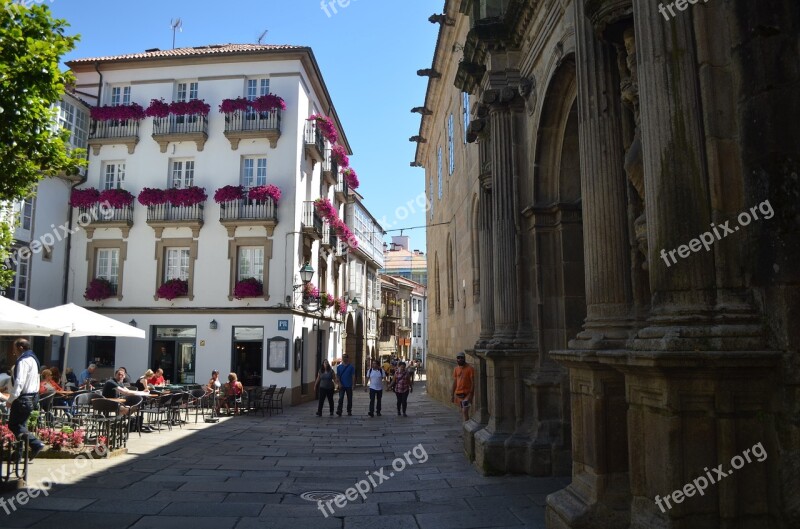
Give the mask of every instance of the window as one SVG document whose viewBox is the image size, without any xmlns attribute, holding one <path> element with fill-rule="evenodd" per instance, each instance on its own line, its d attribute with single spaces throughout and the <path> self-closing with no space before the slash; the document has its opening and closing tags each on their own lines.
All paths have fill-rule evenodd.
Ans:
<svg viewBox="0 0 800 529">
<path fill-rule="evenodd" d="M 449 175 L 453 175 L 455 168 L 454 141 L 454 118 L 452 113 L 451 113 L 448 120 L 448 167 Z"/>
<path fill-rule="evenodd" d="M 131 86 L 111 86 L 111 106 L 129 105 L 131 102 Z"/>
<path fill-rule="evenodd" d="M 186 188 L 194 185 L 194 177 L 195 161 L 192 159 L 172 159 L 170 162 L 170 180 L 169 185 L 173 188 Z"/>
<path fill-rule="evenodd" d="M 166 254 L 164 276 L 165 281 L 175 279 L 188 280 L 190 269 L 190 248 L 166 248 Z"/>
<path fill-rule="evenodd" d="M 17 247 L 11 253 L 11 257 L 6 260 L 3 267 L 16 272 L 11 283 L 3 290 L 3 296 L 9 299 L 23 303 L 27 302 L 28 283 L 30 266 L 30 253 L 26 251 L 21 253 L 21 247 Z"/>
<path fill-rule="evenodd" d="M 349 288 L 349 295 L 355 297 L 361 297 L 363 292 L 363 263 L 356 261 L 351 261 L 349 268 L 350 275 Z"/>
<path fill-rule="evenodd" d="M 247 246 L 243 247 L 239 247 L 238 268 L 237 281 L 249 278 L 256 278 L 262 281 L 264 269 L 264 247 L 254 247 Z"/>
<path fill-rule="evenodd" d="M 32 226 L 32 221 L 34 201 L 34 197 L 29 197 L 15 203 L 14 206 L 15 213 L 19 215 L 20 221 L 20 227 L 25 230 L 30 230 Z"/>
<path fill-rule="evenodd" d="M 463 141 L 466 146 L 467 142 L 467 133 L 469 125 L 470 119 L 470 105 L 469 94 L 463 91 L 462 96 L 463 122 Z"/>
<path fill-rule="evenodd" d="M 123 188 L 125 175 L 125 162 L 105 162 L 103 171 L 104 177 L 103 189 Z"/>
<path fill-rule="evenodd" d="M 439 146 L 437 156 L 437 164 L 438 186 L 438 197 L 441 201 L 443 194 L 442 169 L 442 148 L 443 147 Z"/>
<path fill-rule="evenodd" d="M 59 104 L 59 110 L 58 123 L 61 128 L 70 132 L 69 144 L 68 148 L 81 148 L 85 149 L 87 147 L 88 129 L 88 116 L 86 112 L 76 107 L 68 101 L 62 100 Z"/>
<path fill-rule="evenodd" d="M 269 94 L 270 82 L 268 78 L 257 78 L 255 79 L 248 79 L 246 89 L 246 99 L 251 101 L 261 96 Z"/>
<path fill-rule="evenodd" d="M 243 159 L 242 178 L 242 184 L 245 188 L 249 188 L 257 186 L 266 185 L 267 171 L 267 159 L 264 157 L 247 157 Z"/>
<path fill-rule="evenodd" d="M 178 82 L 176 88 L 176 101 L 184 102 L 198 99 L 198 82 Z"/>
<path fill-rule="evenodd" d="M 106 279 L 114 286 L 115 291 L 119 284 L 119 249 L 115 248 L 101 248 L 97 250 L 95 274 L 94 278 L 101 279 Z"/>
</svg>

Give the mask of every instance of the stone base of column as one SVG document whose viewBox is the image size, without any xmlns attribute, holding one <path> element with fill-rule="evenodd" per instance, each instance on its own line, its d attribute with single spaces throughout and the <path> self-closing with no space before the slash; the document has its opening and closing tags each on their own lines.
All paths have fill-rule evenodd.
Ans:
<svg viewBox="0 0 800 529">
<path fill-rule="evenodd" d="M 464 451 L 469 461 L 475 461 L 476 456 L 475 453 L 475 434 L 486 426 L 473 419 L 471 419 L 463 423 L 463 431 Z"/>
<path fill-rule="evenodd" d="M 474 464 L 485 475 L 524 474 L 541 477 L 552 476 L 569 476 L 571 464 L 571 452 L 568 447 L 562 447 L 540 443 L 528 436 L 501 434 L 493 434 L 484 428 L 473 433 L 471 442 L 465 440 L 465 447 L 469 446 L 474 449 Z M 469 433 L 465 425 L 465 434 Z"/>
<path fill-rule="evenodd" d="M 599 495 L 597 491 L 627 491 L 628 483 L 627 473 L 617 476 L 606 476 L 603 484 L 595 475 L 592 479 L 587 473 L 579 476 L 574 476 L 573 481 L 568 487 L 547 496 L 546 523 L 547 529 L 628 529 L 630 522 L 630 508 L 625 500 L 630 498 L 625 494 L 613 494 L 614 497 L 609 497 L 604 493 Z M 621 508 L 614 508 L 609 505 L 616 505 Z"/>
</svg>

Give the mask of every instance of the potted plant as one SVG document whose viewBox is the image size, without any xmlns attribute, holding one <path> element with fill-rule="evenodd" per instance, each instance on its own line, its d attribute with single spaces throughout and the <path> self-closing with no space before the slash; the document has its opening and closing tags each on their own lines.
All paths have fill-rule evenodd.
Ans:
<svg viewBox="0 0 800 529">
<path fill-rule="evenodd" d="M 100 193 L 97 189 L 90 187 L 91 188 L 79 189 L 74 189 L 72 190 L 69 203 L 71 207 L 84 208 L 88 208 L 97 204 L 100 200 Z"/>
<path fill-rule="evenodd" d="M 170 109 L 169 105 L 162 99 L 152 99 L 149 106 L 145 111 L 146 116 L 150 117 L 163 118 L 167 117 L 170 113 Z"/>
<path fill-rule="evenodd" d="M 248 193 L 248 198 L 257 202 L 263 202 L 270 198 L 277 204 L 281 196 L 281 190 L 276 186 L 271 184 L 269 185 L 251 187 Z"/>
<path fill-rule="evenodd" d="M 210 105 L 203 100 L 195 99 L 187 101 L 174 101 L 169 104 L 169 113 L 177 116 L 186 115 L 201 115 L 206 116 L 210 111 Z"/>
<path fill-rule="evenodd" d="M 319 302 L 320 300 L 320 306 L 323 310 L 333 305 L 335 300 L 331 294 L 327 293 L 320 293 Z"/>
<path fill-rule="evenodd" d="M 244 186 L 237 186 L 227 185 L 216 190 L 214 194 L 214 199 L 216 203 L 220 204 L 237 200 L 244 198 Z"/>
<path fill-rule="evenodd" d="M 317 126 L 325 139 L 327 139 L 331 144 L 335 144 L 338 140 L 338 134 L 335 126 L 332 120 L 327 116 L 312 114 L 308 119 L 309 121 L 314 120 Z"/>
<path fill-rule="evenodd" d="M 230 113 L 238 111 L 246 111 L 250 106 L 250 101 L 243 97 L 239 97 L 235 99 L 223 99 L 222 103 L 220 104 L 219 109 L 220 113 Z"/>
<path fill-rule="evenodd" d="M 341 145 L 336 145 L 332 148 L 331 155 L 331 160 L 338 165 L 338 167 L 343 169 L 349 167 L 349 159 L 345 147 Z"/>
<path fill-rule="evenodd" d="M 178 297 L 186 296 L 188 293 L 188 281 L 186 280 L 176 278 L 165 281 L 157 290 L 157 297 L 169 300 L 173 300 Z"/>
<path fill-rule="evenodd" d="M 253 298 L 263 296 L 263 282 L 255 278 L 251 277 L 239 281 L 235 284 L 234 291 L 234 296 L 236 299 Z"/>
<path fill-rule="evenodd" d="M 134 197 L 131 193 L 123 189 L 117 188 L 109 189 L 102 191 L 99 195 L 99 202 L 106 203 L 110 205 L 114 209 L 122 209 L 129 206 L 133 203 Z"/>
<path fill-rule="evenodd" d="M 360 183 L 356 173 L 352 168 L 348 167 L 347 169 L 343 171 L 343 176 L 349 188 L 353 189 L 357 189 L 359 187 Z"/>
<path fill-rule="evenodd" d="M 135 103 L 125 105 L 109 106 L 99 106 L 90 108 L 90 117 L 94 120 L 99 122 L 117 120 L 121 121 L 130 120 L 140 120 L 145 118 L 145 109 L 140 105 Z"/>
<path fill-rule="evenodd" d="M 147 207 L 158 205 L 162 205 L 167 203 L 167 198 L 164 190 L 155 188 L 145 188 L 138 194 L 138 199 L 139 203 Z"/>
<path fill-rule="evenodd" d="M 185 207 L 191 207 L 203 203 L 208 198 L 204 188 L 196 186 L 191 186 L 186 188 L 173 188 L 165 191 L 167 202 L 174 206 Z"/>
<path fill-rule="evenodd" d="M 250 102 L 252 109 L 263 114 L 261 118 L 266 117 L 265 113 L 271 112 L 275 110 L 286 110 L 286 104 L 282 98 L 274 94 L 270 93 L 259 97 Z"/>
<path fill-rule="evenodd" d="M 336 209 L 328 198 L 319 198 L 314 201 L 315 208 L 322 218 L 330 222 L 334 219 L 338 218 L 337 214 Z"/>
<path fill-rule="evenodd" d="M 114 285 L 109 280 L 102 278 L 94 278 L 89 284 L 84 294 L 84 298 L 89 301 L 101 301 L 115 296 L 116 294 Z"/>
</svg>

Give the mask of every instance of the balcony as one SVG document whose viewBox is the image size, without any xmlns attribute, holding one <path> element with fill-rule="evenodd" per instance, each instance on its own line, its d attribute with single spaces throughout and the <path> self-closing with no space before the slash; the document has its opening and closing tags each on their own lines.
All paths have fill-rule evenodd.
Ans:
<svg viewBox="0 0 800 529">
<path fill-rule="evenodd" d="M 334 258 L 341 261 L 345 261 L 347 257 L 348 248 L 347 244 L 343 241 L 338 239 L 335 235 L 331 235 L 337 239 L 334 245 L 333 243 L 334 252 Z"/>
<path fill-rule="evenodd" d="M 275 110 L 268 112 L 257 112 L 250 110 L 238 110 L 225 113 L 225 126 L 224 135 L 230 141 L 232 150 L 237 150 L 241 139 L 268 139 L 271 147 L 276 149 L 281 133 L 281 110 Z"/>
<path fill-rule="evenodd" d="M 262 226 L 266 228 L 267 236 L 271 237 L 278 222 L 277 217 L 277 207 L 275 203 L 271 198 L 264 201 L 255 201 L 245 198 L 234 200 L 220 203 L 220 223 L 227 228 L 229 238 L 234 238 L 236 228 L 240 226 Z"/>
<path fill-rule="evenodd" d="M 335 161 L 332 160 L 331 155 L 332 149 L 328 148 L 329 149 L 325 149 L 325 158 L 323 162 L 323 175 L 324 181 L 330 185 L 334 186 L 337 184 L 337 180 L 339 172 L 338 165 Z"/>
<path fill-rule="evenodd" d="M 321 246 L 326 249 L 335 248 L 335 243 L 337 239 L 334 232 L 331 228 L 330 223 L 326 221 L 323 221 L 323 226 L 321 240 Z"/>
<path fill-rule="evenodd" d="M 346 203 L 348 200 L 349 191 L 349 187 L 345 178 L 343 174 L 339 173 L 337 175 L 337 181 L 334 189 L 335 195 L 336 200 L 342 203 Z"/>
<path fill-rule="evenodd" d="M 95 229 L 100 228 L 118 228 L 121 230 L 123 239 L 127 239 L 131 228 L 133 224 L 133 210 L 134 206 L 132 204 L 118 209 L 114 208 L 101 208 L 97 205 L 90 207 L 82 208 L 78 208 L 78 215 L 77 222 L 82 225 L 87 235 L 87 238 L 92 239 Z"/>
<path fill-rule="evenodd" d="M 161 238 L 164 228 L 171 227 L 187 227 L 191 229 L 193 238 L 198 238 L 200 229 L 204 223 L 203 204 L 198 204 L 191 206 L 174 206 L 170 204 L 160 204 L 158 205 L 152 205 L 147 207 L 147 224 L 151 226 L 154 230 L 157 238 Z"/>
<path fill-rule="evenodd" d="M 315 120 L 311 120 L 306 122 L 304 138 L 306 156 L 307 155 L 317 162 L 323 163 L 325 157 L 325 141 L 321 131 L 319 129 Z"/>
<path fill-rule="evenodd" d="M 119 120 L 92 121 L 92 126 L 90 136 L 88 140 L 88 146 L 91 147 L 94 155 L 99 155 L 102 145 L 114 145 L 121 144 L 127 146 L 128 154 L 133 154 L 136 146 L 139 141 L 139 120 L 131 119 Z"/>
<path fill-rule="evenodd" d="M 322 238 L 323 224 L 323 219 L 317 212 L 313 201 L 305 201 L 303 204 L 302 229 L 303 233 L 308 235 L 315 240 L 319 240 Z"/>
<path fill-rule="evenodd" d="M 208 138 L 208 120 L 207 116 L 200 114 L 193 114 L 191 115 L 171 115 L 162 118 L 154 117 L 152 138 L 159 144 L 162 153 L 166 153 L 169 142 L 195 141 L 198 151 L 203 151 L 204 145 Z"/>
</svg>

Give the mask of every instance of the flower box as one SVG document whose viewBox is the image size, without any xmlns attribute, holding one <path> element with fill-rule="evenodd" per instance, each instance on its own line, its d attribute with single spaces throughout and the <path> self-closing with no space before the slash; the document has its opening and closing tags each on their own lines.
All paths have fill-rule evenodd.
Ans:
<svg viewBox="0 0 800 529">
<path fill-rule="evenodd" d="M 188 281 L 180 279 L 169 279 L 159 287 L 157 291 L 157 297 L 169 300 L 173 300 L 178 297 L 187 296 L 188 294 Z"/>
<path fill-rule="evenodd" d="M 327 139 L 332 145 L 338 141 L 338 134 L 335 126 L 332 120 L 327 116 L 313 114 L 307 119 L 310 121 L 315 120 L 317 126 L 325 139 Z"/>
<path fill-rule="evenodd" d="M 341 145 L 336 145 L 332 148 L 331 155 L 331 160 L 343 169 L 349 167 L 349 159 L 345 147 Z"/>
<path fill-rule="evenodd" d="M 234 289 L 234 296 L 236 299 L 253 298 L 263 296 L 263 282 L 255 278 L 246 278 L 236 283 Z"/>
<path fill-rule="evenodd" d="M 210 105 L 203 100 L 195 99 L 196 100 L 184 101 L 175 101 L 169 104 L 169 109 L 171 115 L 201 115 L 206 116 L 210 111 Z"/>
<path fill-rule="evenodd" d="M 170 112 L 169 104 L 162 99 L 152 99 L 148 107 L 145 112 L 146 116 L 150 117 L 163 118 L 168 116 Z"/>
<path fill-rule="evenodd" d="M 234 99 L 224 99 L 220 105 L 219 108 L 220 113 L 230 113 L 238 111 L 247 111 L 250 107 L 250 101 L 242 97 Z"/>
<path fill-rule="evenodd" d="M 333 219 L 338 219 L 338 215 L 336 209 L 328 198 L 319 198 L 314 201 L 315 208 L 320 215 L 322 217 L 330 223 Z"/>
<path fill-rule="evenodd" d="M 305 299 L 318 300 L 320 296 L 319 292 L 318 287 L 309 282 L 310 283 L 306 283 L 303 289 L 303 294 Z"/>
<path fill-rule="evenodd" d="M 220 203 L 238 200 L 244 198 L 244 186 L 236 186 L 228 185 L 216 190 L 214 194 L 214 201 L 219 204 Z"/>
<path fill-rule="evenodd" d="M 92 107 L 90 110 L 90 115 L 92 119 L 99 122 L 115 120 L 140 120 L 146 118 L 145 110 L 142 106 L 136 103 L 132 103 L 127 105 L 105 106 Z"/>
<path fill-rule="evenodd" d="M 99 193 L 99 202 L 109 204 L 114 209 L 122 209 L 129 206 L 133 203 L 135 197 L 129 192 L 123 189 L 114 188 L 116 189 L 108 189 Z"/>
<path fill-rule="evenodd" d="M 141 205 L 148 206 L 161 205 L 167 203 L 167 198 L 164 190 L 155 188 L 145 188 L 138 194 L 138 200 Z"/>
<path fill-rule="evenodd" d="M 91 188 L 79 189 L 74 189 L 72 190 L 69 203 L 71 207 L 86 208 L 93 206 L 99 203 L 100 199 L 100 193 L 97 189 L 89 187 Z"/>
<path fill-rule="evenodd" d="M 277 186 L 269 184 L 271 185 L 259 186 L 251 188 L 248 193 L 248 197 L 250 200 L 261 201 L 265 201 L 268 199 L 272 199 L 277 204 L 281 196 L 281 191 Z"/>
<path fill-rule="evenodd" d="M 251 103 L 252 109 L 258 112 L 269 112 L 280 109 L 281 110 L 286 110 L 286 104 L 282 98 L 273 94 L 267 94 L 254 99 Z"/>
<path fill-rule="evenodd" d="M 84 294 L 84 298 L 89 301 L 101 301 L 116 296 L 116 290 L 113 284 L 105 278 L 94 278 L 89 284 Z"/>
<path fill-rule="evenodd" d="M 193 206 L 205 202 L 208 198 L 204 188 L 194 186 L 184 188 L 173 188 L 165 191 L 167 202 L 174 206 L 181 206 L 186 207 Z"/>
<path fill-rule="evenodd" d="M 345 181 L 350 189 L 356 189 L 359 187 L 360 183 L 356 173 L 352 168 L 348 168 L 343 172 L 343 176 Z"/>
</svg>

